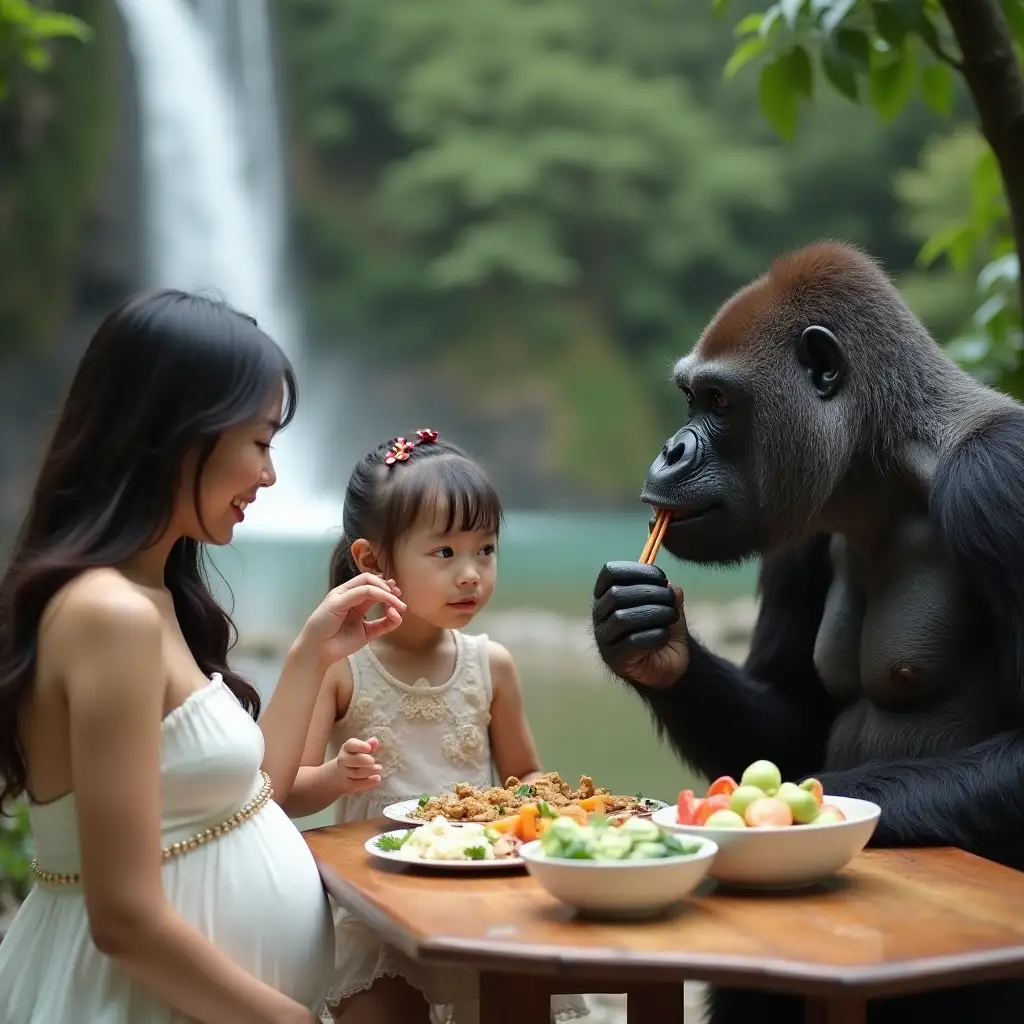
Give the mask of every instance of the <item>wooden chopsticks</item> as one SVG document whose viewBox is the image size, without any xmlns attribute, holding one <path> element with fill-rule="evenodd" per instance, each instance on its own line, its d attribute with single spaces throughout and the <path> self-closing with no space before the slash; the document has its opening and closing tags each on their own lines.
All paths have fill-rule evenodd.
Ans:
<svg viewBox="0 0 1024 1024">
<path fill-rule="evenodd" d="M 643 564 L 653 564 L 656 558 L 671 519 L 671 514 L 669 510 L 659 509 L 656 513 L 655 521 L 639 560 Z"/>
</svg>

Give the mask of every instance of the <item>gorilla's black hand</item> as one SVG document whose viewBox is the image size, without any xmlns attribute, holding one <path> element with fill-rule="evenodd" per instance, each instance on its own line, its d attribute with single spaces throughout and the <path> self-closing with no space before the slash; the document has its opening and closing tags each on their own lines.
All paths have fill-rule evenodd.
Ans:
<svg viewBox="0 0 1024 1024">
<path fill-rule="evenodd" d="M 664 573 L 656 566 L 627 561 L 615 561 L 604 564 L 595 585 L 592 617 L 595 640 L 602 658 L 612 671 L 624 678 L 643 685 L 659 688 L 670 685 L 686 672 L 689 662 L 689 649 L 685 621 L 681 613 L 681 593 L 670 585 Z"/>
</svg>

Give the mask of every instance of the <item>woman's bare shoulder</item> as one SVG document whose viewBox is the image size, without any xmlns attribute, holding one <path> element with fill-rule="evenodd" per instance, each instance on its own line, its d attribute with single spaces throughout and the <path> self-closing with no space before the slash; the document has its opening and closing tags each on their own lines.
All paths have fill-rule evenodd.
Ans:
<svg viewBox="0 0 1024 1024">
<path fill-rule="evenodd" d="M 134 646 L 159 641 L 163 626 L 161 613 L 151 598 L 143 590 L 115 569 L 103 567 L 84 571 L 58 590 L 47 604 L 40 623 L 39 644 L 45 644 L 58 659 L 63 647 L 70 645 L 78 652 L 94 648 L 96 644 L 124 643 Z"/>
</svg>

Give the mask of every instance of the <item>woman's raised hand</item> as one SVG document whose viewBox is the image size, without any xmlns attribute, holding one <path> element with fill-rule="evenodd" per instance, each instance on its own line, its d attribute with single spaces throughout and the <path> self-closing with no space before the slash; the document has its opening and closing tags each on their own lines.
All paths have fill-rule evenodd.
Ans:
<svg viewBox="0 0 1024 1024">
<path fill-rule="evenodd" d="M 393 580 L 386 580 L 369 573 L 363 573 L 330 591 L 308 619 L 302 631 L 302 638 L 316 654 L 324 669 L 362 648 L 367 642 L 396 628 L 402 621 L 401 613 L 407 609 Z M 383 608 L 385 615 L 371 620 L 366 617 L 377 604 Z"/>
</svg>

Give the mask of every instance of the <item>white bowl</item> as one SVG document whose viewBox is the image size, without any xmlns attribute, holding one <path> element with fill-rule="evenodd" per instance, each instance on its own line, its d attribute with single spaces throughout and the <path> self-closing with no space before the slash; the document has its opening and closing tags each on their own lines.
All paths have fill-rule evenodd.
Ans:
<svg viewBox="0 0 1024 1024">
<path fill-rule="evenodd" d="M 545 890 L 558 900 L 584 913 L 616 918 L 638 918 L 656 915 L 690 894 L 704 878 L 717 852 L 716 843 L 704 837 L 696 837 L 701 846 L 695 853 L 648 859 L 626 860 L 581 860 L 545 856 L 539 840 L 527 843 L 518 850 L 528 871 Z"/>
<path fill-rule="evenodd" d="M 881 808 L 870 801 L 826 795 L 825 801 L 842 811 L 847 820 L 842 822 L 762 828 L 721 828 L 678 824 L 676 805 L 653 812 L 652 820 L 666 831 L 712 840 L 720 848 L 708 873 L 712 878 L 728 884 L 762 888 L 791 888 L 814 884 L 842 869 L 866 846 L 876 828 Z"/>
</svg>

